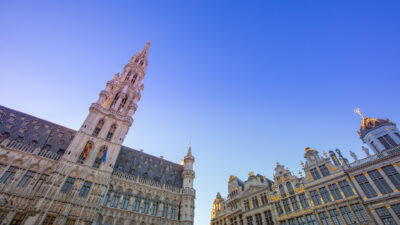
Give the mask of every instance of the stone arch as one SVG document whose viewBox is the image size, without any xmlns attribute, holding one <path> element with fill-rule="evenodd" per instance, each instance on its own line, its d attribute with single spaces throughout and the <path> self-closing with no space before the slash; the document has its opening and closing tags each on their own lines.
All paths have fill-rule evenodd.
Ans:
<svg viewBox="0 0 400 225">
<path fill-rule="evenodd" d="M 94 179 L 95 181 L 93 173 L 89 175 L 86 180 L 90 182 L 94 183 Z"/>
<path fill-rule="evenodd" d="M 34 163 L 30 165 L 29 170 L 33 171 L 38 172 L 40 171 L 40 167 L 39 163 Z"/>
<path fill-rule="evenodd" d="M 112 216 L 108 216 L 105 220 L 103 224 L 106 225 L 113 225 L 114 223 L 114 218 Z"/>
<path fill-rule="evenodd" d="M 18 158 L 14 160 L 11 165 L 17 167 L 22 167 L 23 163 L 23 160 L 20 158 Z"/>
</svg>

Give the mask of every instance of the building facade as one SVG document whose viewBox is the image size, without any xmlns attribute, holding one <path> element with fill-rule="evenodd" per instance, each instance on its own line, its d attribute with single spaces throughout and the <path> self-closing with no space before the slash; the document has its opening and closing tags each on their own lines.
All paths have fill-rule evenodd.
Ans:
<svg viewBox="0 0 400 225">
<path fill-rule="evenodd" d="M 393 225 L 400 224 L 400 136 L 399 131 L 395 124 L 388 120 L 369 118 L 360 113 L 363 120 L 358 132 L 362 141 L 370 147 L 361 147 L 367 156 L 359 160 L 353 152 L 349 152 L 354 160 L 350 162 L 344 157 L 339 149 L 321 154 L 317 151 L 310 148 L 305 149 L 305 163 L 301 162 L 305 175 L 300 171 L 298 176 L 293 173 L 283 166 L 277 163 L 272 181 L 263 176 L 250 173 L 248 179 L 244 182 L 232 175 L 229 179 L 228 186 L 228 196 L 224 199 L 219 192 L 213 203 L 211 218 L 211 225 L 273 225 L 277 224 L 292 225 L 327 225 L 366 224 Z"/>
<path fill-rule="evenodd" d="M 100 92 L 98 101 L 90 106 L 88 115 L 78 131 L 73 130 L 15 110 L 0 106 L 0 221 L 1 225 L 48 225 L 53 224 L 68 225 L 77 224 L 116 225 L 192 225 L 194 217 L 195 191 L 193 184 L 195 173 L 193 169 L 194 159 L 190 146 L 180 165 L 122 145 L 130 127 L 143 89 L 143 80 L 148 62 L 149 42 L 145 47 L 131 58 L 121 74 L 116 74 L 113 79 L 107 82 L 105 89 Z"/>
</svg>

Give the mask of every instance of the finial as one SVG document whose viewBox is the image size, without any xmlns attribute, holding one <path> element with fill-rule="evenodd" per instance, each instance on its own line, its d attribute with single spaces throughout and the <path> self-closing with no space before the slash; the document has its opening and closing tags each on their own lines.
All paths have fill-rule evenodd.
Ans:
<svg viewBox="0 0 400 225">
<path fill-rule="evenodd" d="M 301 163 L 302 167 L 304 167 L 304 163 L 300 160 L 300 165 Z"/>
<path fill-rule="evenodd" d="M 326 152 L 324 151 L 323 150 L 323 154 L 327 159 L 328 156 Z"/>
<path fill-rule="evenodd" d="M 189 143 L 189 147 L 188 151 L 187 156 L 192 156 L 191 149 L 191 139 L 190 137 Z"/>
<path fill-rule="evenodd" d="M 360 110 L 357 106 L 354 110 L 355 113 L 360 115 L 364 120 L 365 118 L 365 117 L 363 113 L 362 114 Z"/>
<path fill-rule="evenodd" d="M 302 176 L 302 172 L 303 171 L 299 170 L 299 174 L 301 178 L 303 175 Z"/>
</svg>

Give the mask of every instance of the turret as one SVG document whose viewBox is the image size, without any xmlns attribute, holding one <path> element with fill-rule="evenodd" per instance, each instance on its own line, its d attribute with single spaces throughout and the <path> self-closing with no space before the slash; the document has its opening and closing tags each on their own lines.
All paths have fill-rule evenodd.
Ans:
<svg viewBox="0 0 400 225">
<path fill-rule="evenodd" d="M 193 181 L 195 177 L 195 173 L 193 169 L 193 166 L 195 159 L 192 154 L 191 150 L 191 146 L 190 145 L 187 153 L 183 160 L 183 169 L 184 169 L 182 173 L 183 183 L 184 194 L 182 198 L 182 204 L 181 215 L 181 220 L 185 222 L 186 223 L 182 223 L 186 225 L 191 225 L 193 224 L 194 214 L 194 210 L 195 206 L 194 203 L 195 195 L 195 191 L 193 187 Z"/>
<path fill-rule="evenodd" d="M 362 141 L 368 145 L 375 153 L 378 153 L 388 149 L 396 147 L 400 144 L 400 136 L 399 131 L 395 124 L 388 119 L 382 119 L 366 117 L 363 115 L 357 107 L 355 110 L 355 112 L 362 116 L 362 122 L 360 128 L 358 132 Z"/>
<path fill-rule="evenodd" d="M 148 63 L 147 58 L 150 42 L 144 46 L 144 48 L 132 57 L 128 64 L 125 65 L 122 74 L 118 73 L 114 75 L 113 79 L 107 82 L 104 90 L 100 92 L 97 102 L 92 104 L 89 109 L 89 113 L 83 124 L 77 133 L 66 151 L 63 158 L 69 161 L 109 171 L 111 171 L 118 155 L 122 144 L 133 122 L 133 116 L 137 108 L 137 104 L 141 97 L 141 93 L 144 87 L 142 81 L 145 75 L 145 71 Z"/>
</svg>

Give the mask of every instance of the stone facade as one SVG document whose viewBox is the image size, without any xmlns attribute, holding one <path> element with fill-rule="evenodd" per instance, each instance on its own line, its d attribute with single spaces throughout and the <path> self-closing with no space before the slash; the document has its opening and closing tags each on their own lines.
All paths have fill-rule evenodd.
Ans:
<svg viewBox="0 0 400 225">
<path fill-rule="evenodd" d="M 81 128 L 76 131 L 0 105 L 0 224 L 43 225 L 55 224 L 70 225 L 74 224 L 131 225 L 193 225 L 195 190 L 192 185 L 195 175 L 193 168 L 194 159 L 190 147 L 187 154 L 179 164 L 132 149 L 122 145 L 128 131 L 133 122 L 133 117 L 144 86 L 142 82 L 147 65 L 147 58 L 150 42 L 141 51 L 134 55 L 121 74 L 116 74 L 113 79 L 107 82 L 105 89 L 100 92 L 98 101 L 90 106 L 89 113 Z"/>
<path fill-rule="evenodd" d="M 273 177 L 273 181 L 270 181 L 263 176 L 250 173 L 248 179 L 244 182 L 232 175 L 229 179 L 228 186 L 228 195 L 226 199 L 218 193 L 213 205 L 211 216 L 211 225 L 272 225 L 276 224 L 293 225 L 309 225 L 376 224 L 382 225 L 391 224 L 400 224 L 400 136 L 399 131 L 395 124 L 388 120 L 368 118 L 360 113 L 363 119 L 359 132 L 361 140 L 370 147 L 361 147 L 366 154 L 365 158 L 359 160 L 353 152 L 349 153 L 355 161 L 351 162 L 342 155 L 339 149 L 320 155 L 317 151 L 307 147 L 304 155 L 305 163 L 301 162 L 305 175 L 300 171 L 298 177 L 278 162 Z M 371 155 L 369 148 L 374 151 Z"/>
</svg>

